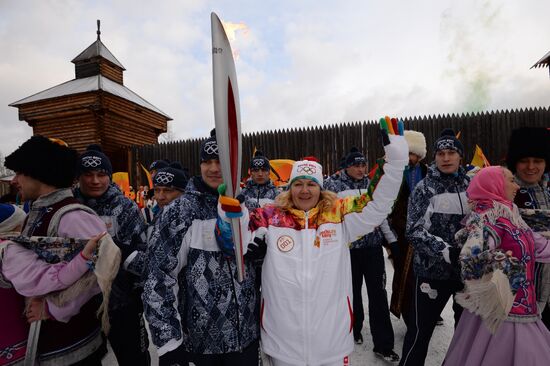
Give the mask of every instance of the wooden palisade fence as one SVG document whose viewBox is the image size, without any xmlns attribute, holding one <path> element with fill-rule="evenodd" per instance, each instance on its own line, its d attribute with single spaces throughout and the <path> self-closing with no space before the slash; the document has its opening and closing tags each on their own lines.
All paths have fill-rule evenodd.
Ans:
<svg viewBox="0 0 550 366">
<path fill-rule="evenodd" d="M 312 155 L 317 157 L 323 165 L 325 174 L 337 171 L 340 158 L 354 145 L 366 154 L 370 167 L 383 153 L 379 135 L 379 127 L 377 121 L 343 123 L 341 124 L 249 133 L 243 136 L 243 167 L 242 172 L 246 175 L 252 152 L 255 146 L 271 159 L 291 159 L 296 160 L 304 156 Z M 530 108 L 521 110 L 486 112 L 457 115 L 445 115 L 404 118 L 405 128 L 423 132 L 426 138 L 428 151 L 425 162 L 431 162 L 433 155 L 432 144 L 444 128 L 452 128 L 457 134 L 460 130 L 460 138 L 465 148 L 464 163 L 470 163 L 477 143 L 482 149 L 486 156 L 493 165 L 501 163 L 506 155 L 509 137 L 512 130 L 523 126 L 538 127 L 550 127 L 550 108 Z M 132 173 L 133 181 L 144 181 L 137 169 L 140 163 L 147 167 L 152 161 L 162 158 L 166 158 L 172 161 L 178 161 L 193 174 L 199 174 L 199 154 L 200 144 L 205 139 L 192 139 L 183 141 L 133 147 L 129 150 L 134 169 Z"/>
</svg>

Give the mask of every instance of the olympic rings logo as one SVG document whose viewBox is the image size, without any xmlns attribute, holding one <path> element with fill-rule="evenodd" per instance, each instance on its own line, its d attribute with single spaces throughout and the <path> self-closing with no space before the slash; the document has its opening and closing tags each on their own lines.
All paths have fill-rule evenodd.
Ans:
<svg viewBox="0 0 550 366">
<path fill-rule="evenodd" d="M 217 155 L 218 153 L 218 146 L 216 142 L 214 141 L 210 141 L 205 144 L 204 149 L 203 149 L 206 154 L 211 155 Z"/>
<path fill-rule="evenodd" d="M 82 158 L 82 166 L 86 168 L 95 168 L 101 165 L 102 164 L 102 160 L 101 157 L 95 156 L 87 156 Z"/>
<path fill-rule="evenodd" d="M 311 165 L 302 165 L 297 168 L 297 172 L 300 173 L 304 173 L 310 175 L 312 175 L 316 173 L 316 167 Z"/>
<path fill-rule="evenodd" d="M 437 148 L 438 150 L 453 149 L 455 148 L 454 143 L 455 142 L 451 139 L 444 139 L 446 140 L 442 140 L 437 144 Z"/>
<path fill-rule="evenodd" d="M 261 167 L 265 165 L 265 162 L 263 160 L 257 159 L 259 160 L 254 160 L 253 162 L 253 166 L 256 167 Z"/>
<path fill-rule="evenodd" d="M 170 183 L 173 181 L 174 175 L 174 174 L 167 172 L 157 172 L 157 173 L 155 176 L 155 181 L 157 184 L 161 184 L 165 185 Z"/>
</svg>

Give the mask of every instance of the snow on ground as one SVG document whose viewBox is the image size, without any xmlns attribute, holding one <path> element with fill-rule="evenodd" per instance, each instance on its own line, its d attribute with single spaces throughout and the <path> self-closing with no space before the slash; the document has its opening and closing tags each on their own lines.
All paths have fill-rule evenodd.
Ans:
<svg viewBox="0 0 550 366">
<path fill-rule="evenodd" d="M 432 337 L 425 365 L 430 366 L 441 365 L 452 337 L 454 329 L 453 311 L 451 307 L 452 303 L 449 301 L 442 314 L 444 321 L 444 325 L 436 327 Z M 362 332 L 364 343 L 360 345 L 355 345 L 355 349 L 351 356 L 351 365 L 355 366 L 370 365 L 388 365 L 389 363 L 377 357 L 372 351 L 373 347 L 368 320 L 368 301 L 364 284 L 363 287 L 363 304 L 365 308 L 365 320 Z M 401 355 L 403 341 L 406 331 L 405 323 L 391 315 L 395 338 L 395 352 Z M 386 259 L 388 301 L 391 295 L 391 286 L 393 275 L 393 269 L 388 259 Z M 118 364 L 111 350 L 102 362 L 104 366 L 113 366 Z M 150 350 L 152 358 L 152 366 L 158 366 L 158 358 L 155 348 L 151 345 Z"/>
<path fill-rule="evenodd" d="M 442 364 L 444 358 L 452 337 L 454 330 L 454 323 L 452 307 L 452 303 L 450 300 L 441 315 L 444 320 L 444 324 L 435 328 L 430 344 L 425 366 L 438 366 Z M 389 363 L 377 357 L 372 351 L 373 347 L 368 320 L 368 306 L 365 286 L 363 284 L 363 305 L 365 309 L 365 322 L 362 332 L 364 343 L 360 345 L 355 345 L 354 353 L 351 356 L 351 363 L 353 366 L 372 365 L 388 365 Z M 406 331 L 406 327 L 402 319 L 398 319 L 394 316 L 390 315 L 394 332 L 395 340 L 395 344 L 394 351 L 401 356 L 403 341 Z M 386 257 L 387 286 L 388 302 L 391 297 L 391 287 L 393 276 L 393 268 L 389 260 Z"/>
</svg>

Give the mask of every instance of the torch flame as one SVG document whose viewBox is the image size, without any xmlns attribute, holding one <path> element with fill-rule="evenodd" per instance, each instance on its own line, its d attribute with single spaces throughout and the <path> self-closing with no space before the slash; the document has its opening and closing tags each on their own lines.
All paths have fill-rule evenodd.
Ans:
<svg viewBox="0 0 550 366">
<path fill-rule="evenodd" d="M 248 26 L 243 22 L 237 23 L 226 22 L 222 22 L 225 31 L 230 42 L 231 42 L 235 41 L 236 37 L 236 31 L 243 31 L 243 34 L 248 34 L 249 30 Z"/>
</svg>

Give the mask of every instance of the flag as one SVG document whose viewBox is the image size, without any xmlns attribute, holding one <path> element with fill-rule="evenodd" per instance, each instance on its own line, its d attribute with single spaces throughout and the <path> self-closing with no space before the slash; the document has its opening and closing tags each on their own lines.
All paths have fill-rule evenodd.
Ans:
<svg viewBox="0 0 550 366">
<path fill-rule="evenodd" d="M 485 156 L 481 148 L 476 144 L 476 146 L 473 158 L 472 157 L 471 165 L 481 168 L 490 166 L 489 162 Z"/>
<path fill-rule="evenodd" d="M 140 163 L 141 168 L 143 169 L 146 175 L 147 179 L 148 179 L 149 189 L 153 189 L 152 177 L 151 176 L 150 172 Z"/>
<path fill-rule="evenodd" d="M 270 161 L 271 170 L 270 173 L 270 178 L 274 185 L 278 187 L 288 184 L 290 177 L 294 160 L 286 159 L 275 159 Z"/>
<path fill-rule="evenodd" d="M 114 172 L 112 176 L 112 181 L 118 185 L 121 190 L 125 195 L 126 196 L 128 196 L 130 189 L 129 176 L 127 172 Z"/>
</svg>

